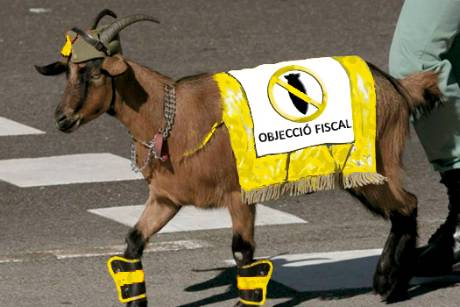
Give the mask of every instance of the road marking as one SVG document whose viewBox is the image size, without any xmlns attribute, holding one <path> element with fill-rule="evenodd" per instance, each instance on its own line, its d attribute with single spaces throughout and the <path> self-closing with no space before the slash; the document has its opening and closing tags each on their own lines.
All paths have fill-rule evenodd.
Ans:
<svg viewBox="0 0 460 307">
<path fill-rule="evenodd" d="M 19 258 L 7 257 L 0 257 L 0 264 L 7 263 L 17 263 L 24 262 L 24 260 Z"/>
<path fill-rule="evenodd" d="M 0 117 L 0 136 L 8 136 L 23 135 L 40 134 L 44 134 L 45 132 L 22 124 L 6 118 L 2 117 Z"/>
<path fill-rule="evenodd" d="M 231 218 L 226 208 L 208 210 L 200 209 L 190 206 L 182 207 L 179 212 L 159 233 L 205 230 L 227 228 L 231 228 Z M 142 205 L 138 206 L 128 206 L 93 209 L 88 210 L 89 212 L 112 220 L 127 226 L 133 227 L 139 218 L 145 206 Z M 297 224 L 306 223 L 306 221 L 291 214 L 287 213 L 261 205 L 257 205 L 256 225 L 268 225 Z"/>
<path fill-rule="evenodd" d="M 33 261 L 50 258 L 60 260 L 80 258 L 99 257 L 104 256 L 121 255 L 125 251 L 126 245 L 114 245 L 110 246 L 85 248 L 71 249 L 64 249 L 48 250 L 21 254 L 13 256 L 0 256 L 0 264 Z M 213 245 L 203 240 L 178 240 L 176 241 L 155 242 L 148 244 L 143 253 L 164 252 L 170 252 L 184 250 L 191 250 L 210 247 Z"/>
<path fill-rule="evenodd" d="M 126 245 L 116 245 L 112 246 L 99 248 L 91 248 L 84 250 L 56 250 L 52 252 L 56 257 L 59 260 L 75 258 L 81 258 L 103 256 L 107 256 L 121 254 L 125 251 Z M 176 241 L 158 242 L 154 242 L 149 245 L 144 249 L 144 253 L 188 250 L 203 248 L 212 246 L 208 242 L 200 240 L 178 240 Z"/>
<path fill-rule="evenodd" d="M 131 180 L 142 179 L 142 175 L 136 174 L 131 170 L 129 160 L 109 153 L 92 153 L 88 154 L 81 154 L 34 158 L 4 160 L 0 160 L 0 179 L 20 187 L 31 187 L 95 182 Z"/>
<path fill-rule="evenodd" d="M 29 12 L 36 14 L 41 14 L 51 12 L 52 10 L 48 8 L 29 8 Z"/>
<path fill-rule="evenodd" d="M 299 292 L 307 292 L 326 291 L 344 289 L 349 289 L 372 288 L 373 276 L 382 249 L 370 249 L 366 250 L 356 250 L 312 253 L 300 254 L 292 254 L 277 256 L 270 258 L 274 265 L 272 280 L 282 284 Z M 460 276 L 451 275 L 432 278 L 414 278 L 410 284 L 416 285 L 438 281 L 452 280 L 460 282 Z M 226 263 L 233 265 L 236 263 L 232 260 L 227 260 Z"/>
</svg>

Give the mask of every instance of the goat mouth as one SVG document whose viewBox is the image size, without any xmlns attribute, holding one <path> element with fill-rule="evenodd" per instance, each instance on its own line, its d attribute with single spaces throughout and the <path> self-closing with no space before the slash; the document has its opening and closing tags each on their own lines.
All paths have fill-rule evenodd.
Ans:
<svg viewBox="0 0 460 307">
<path fill-rule="evenodd" d="M 75 131 L 79 126 L 81 122 L 81 118 L 79 117 L 76 118 L 72 120 L 67 120 L 69 119 L 58 121 L 57 120 L 56 125 L 59 130 L 63 132 L 68 133 Z"/>
</svg>

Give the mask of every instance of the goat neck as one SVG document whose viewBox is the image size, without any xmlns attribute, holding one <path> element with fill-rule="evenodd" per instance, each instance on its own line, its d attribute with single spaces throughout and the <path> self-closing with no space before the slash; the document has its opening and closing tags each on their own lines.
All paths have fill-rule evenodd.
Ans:
<svg viewBox="0 0 460 307">
<path fill-rule="evenodd" d="M 148 141 L 152 139 L 155 133 L 159 131 L 163 124 L 163 112 L 164 88 L 165 84 L 171 84 L 175 83 L 171 79 L 140 65 L 132 62 L 128 62 L 130 68 L 122 75 L 114 79 L 115 93 L 115 104 L 114 106 L 116 118 L 125 125 L 134 138 L 141 141 Z"/>
</svg>

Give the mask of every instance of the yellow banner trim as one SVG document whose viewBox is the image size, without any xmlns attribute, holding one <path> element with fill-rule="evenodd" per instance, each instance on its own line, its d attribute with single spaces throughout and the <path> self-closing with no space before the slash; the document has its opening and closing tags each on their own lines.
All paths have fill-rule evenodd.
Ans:
<svg viewBox="0 0 460 307">
<path fill-rule="evenodd" d="M 224 122 L 223 121 L 214 123 L 211 129 L 211 131 L 205 136 L 200 144 L 195 148 L 191 150 L 187 151 L 183 154 L 183 158 L 188 157 L 194 154 L 204 148 L 211 139 L 215 132 L 217 128 L 219 128 Z"/>
<path fill-rule="evenodd" d="M 353 144 L 320 145 L 301 149 L 288 153 L 257 157 L 255 150 L 252 118 L 245 93 L 240 83 L 233 77 L 226 73 L 218 73 L 213 76 L 220 90 L 223 107 L 223 120 L 229 132 L 233 152 L 236 160 L 243 201 L 248 204 L 275 199 L 284 194 L 288 194 L 292 196 L 322 190 L 327 190 L 336 187 L 336 183 L 343 181 L 343 187 L 348 188 L 370 184 L 381 184 L 385 181 L 384 177 L 376 173 L 375 139 L 376 131 L 376 101 L 373 77 L 365 61 L 356 56 L 347 56 L 343 57 L 333 57 L 348 73 L 351 85 L 353 128 L 355 136 L 355 140 Z"/>
</svg>

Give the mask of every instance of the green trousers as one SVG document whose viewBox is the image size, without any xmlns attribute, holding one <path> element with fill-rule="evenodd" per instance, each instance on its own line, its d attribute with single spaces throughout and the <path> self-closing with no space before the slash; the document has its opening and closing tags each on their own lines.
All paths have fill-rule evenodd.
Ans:
<svg viewBox="0 0 460 307">
<path fill-rule="evenodd" d="M 390 74 L 397 78 L 402 78 L 412 73 L 422 71 L 435 71 L 439 73 L 439 86 L 446 100 L 444 104 L 434 110 L 430 114 L 414 120 L 414 127 L 430 161 L 436 171 L 446 171 L 451 169 L 460 168 L 460 88 L 458 82 L 460 78 L 460 39 L 458 35 L 460 31 L 460 0 L 406 0 L 402 8 L 393 39 L 390 51 L 389 66 Z"/>
</svg>

